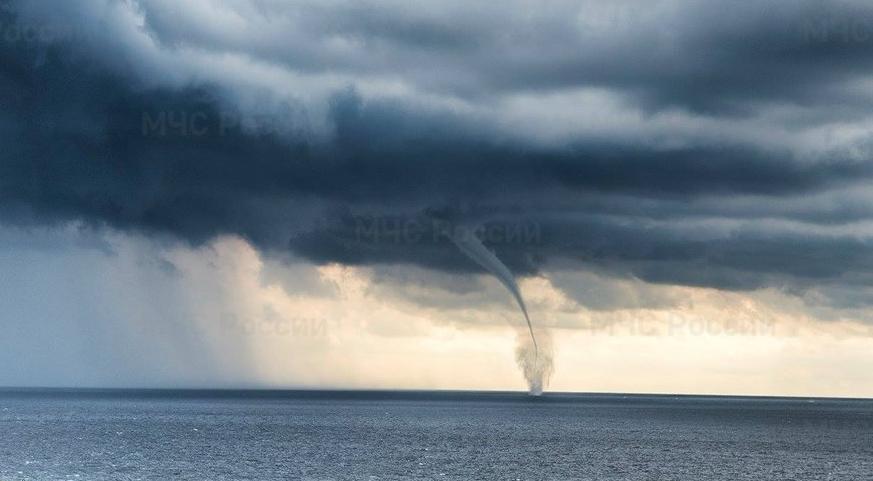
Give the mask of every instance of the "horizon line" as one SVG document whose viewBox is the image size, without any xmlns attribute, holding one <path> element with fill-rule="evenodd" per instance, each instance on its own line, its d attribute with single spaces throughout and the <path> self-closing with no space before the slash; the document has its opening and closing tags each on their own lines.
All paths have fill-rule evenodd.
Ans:
<svg viewBox="0 0 873 481">
<path fill-rule="evenodd" d="M 0 394 L 31 393 L 150 393 L 158 394 L 174 392 L 196 394 L 235 394 L 251 393 L 274 394 L 431 394 L 507 395 L 523 395 L 527 397 L 549 398 L 571 396 L 604 397 L 671 398 L 716 398 L 737 399 L 814 400 L 873 401 L 873 397 L 777 395 L 747 394 L 679 393 L 651 392 L 564 391 L 545 391 L 540 395 L 532 395 L 526 390 L 494 390 L 442 389 L 380 388 L 303 387 L 169 387 L 109 387 L 87 386 L 0 386 Z"/>
</svg>

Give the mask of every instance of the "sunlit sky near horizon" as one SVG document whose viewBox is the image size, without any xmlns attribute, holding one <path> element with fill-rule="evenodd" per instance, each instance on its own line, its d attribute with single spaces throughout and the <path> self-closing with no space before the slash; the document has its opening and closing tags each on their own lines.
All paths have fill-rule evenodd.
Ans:
<svg viewBox="0 0 873 481">
<path fill-rule="evenodd" d="M 525 384 L 513 360 L 517 336 L 526 336 L 521 315 L 497 281 L 485 274 L 460 278 L 407 266 L 377 267 L 317 266 L 297 260 L 265 258 L 241 238 L 223 237 L 198 248 L 119 234 L 100 235 L 100 247 L 74 227 L 62 229 L 17 234 L 32 242 L 0 257 L 7 335 L 3 337 L 4 386 L 429 389 L 524 390 Z M 706 288 L 651 285 L 632 279 L 610 279 L 582 272 L 555 271 L 521 281 L 535 323 L 552 331 L 556 360 L 550 388 L 556 391 L 726 394 L 870 397 L 871 329 L 867 323 L 850 320 L 821 321 L 807 314 L 803 303 L 774 289 L 739 294 Z M 554 282 L 566 282 L 619 293 L 624 306 L 594 311 L 568 296 Z M 659 306 L 638 305 L 641 298 L 660 299 Z M 61 236 L 64 245 L 48 245 Z"/>
</svg>

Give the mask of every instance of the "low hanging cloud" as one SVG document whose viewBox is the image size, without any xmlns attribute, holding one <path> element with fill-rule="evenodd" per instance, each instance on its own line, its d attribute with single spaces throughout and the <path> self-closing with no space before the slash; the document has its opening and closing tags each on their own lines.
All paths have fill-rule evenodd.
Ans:
<svg viewBox="0 0 873 481">
<path fill-rule="evenodd" d="M 356 265 L 409 264 L 466 275 L 476 271 L 427 222 L 429 210 L 447 211 L 459 222 L 479 225 L 512 272 L 530 276 L 560 265 L 579 266 L 648 282 L 747 290 L 774 286 L 815 303 L 853 308 L 869 303 L 873 206 L 867 186 L 873 175 L 870 153 L 873 9 L 867 2 L 761 2 L 724 8 L 707 1 L 526 3 L 472 7 L 456 2 L 432 2 L 413 8 L 401 2 L 200 2 L 76 0 L 57 5 L 7 0 L 0 10 L 0 93 L 5 101 L 0 117 L 0 220 L 7 224 L 40 225 L 79 221 L 154 236 L 169 236 L 199 245 L 225 234 L 241 236 L 266 253 L 299 255 L 313 262 Z"/>
</svg>

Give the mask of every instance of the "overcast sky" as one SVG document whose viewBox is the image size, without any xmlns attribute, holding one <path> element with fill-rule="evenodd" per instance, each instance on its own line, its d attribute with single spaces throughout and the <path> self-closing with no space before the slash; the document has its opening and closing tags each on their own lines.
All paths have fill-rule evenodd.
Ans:
<svg viewBox="0 0 873 481">
<path fill-rule="evenodd" d="M 524 385 L 513 363 L 513 344 L 523 321 L 507 291 L 455 248 L 437 225 L 480 226 L 476 233 L 518 276 L 535 324 L 551 329 L 557 359 L 551 388 L 562 390 L 873 396 L 873 161 L 873 5 L 867 0 L 722 2 L 696 0 L 505 2 L 476 5 L 461 1 L 77 0 L 58 2 L 3 0 L 0 4 L 0 306 L 0 384 L 92 386 L 270 386 L 519 389 Z"/>
</svg>

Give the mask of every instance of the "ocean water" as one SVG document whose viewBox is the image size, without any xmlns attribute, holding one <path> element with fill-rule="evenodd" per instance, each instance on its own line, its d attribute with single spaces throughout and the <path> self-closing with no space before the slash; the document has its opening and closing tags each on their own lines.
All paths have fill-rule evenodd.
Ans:
<svg viewBox="0 0 873 481">
<path fill-rule="evenodd" d="M 6 391 L 0 391 L 0 480 L 349 480 L 873 480 L 873 401 L 850 400 L 549 394 L 536 399 L 520 393 L 394 392 L 97 391 Z"/>
</svg>

